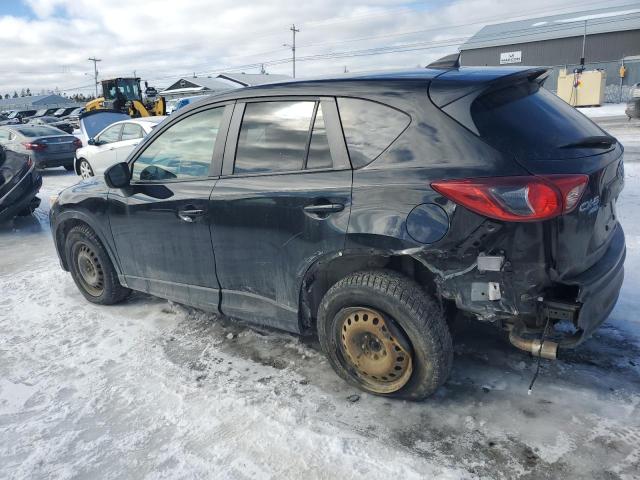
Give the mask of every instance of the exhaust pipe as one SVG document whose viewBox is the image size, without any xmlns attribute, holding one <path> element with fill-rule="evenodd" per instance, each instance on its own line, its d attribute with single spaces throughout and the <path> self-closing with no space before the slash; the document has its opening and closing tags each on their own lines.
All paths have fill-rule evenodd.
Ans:
<svg viewBox="0 0 640 480">
<path fill-rule="evenodd" d="M 530 353 L 535 357 L 541 356 L 540 357 L 553 360 L 557 359 L 558 343 L 552 341 L 546 340 L 542 343 L 540 339 L 527 339 L 518 335 L 518 328 L 514 326 L 510 331 L 509 338 L 510 343 L 517 348 Z"/>
</svg>

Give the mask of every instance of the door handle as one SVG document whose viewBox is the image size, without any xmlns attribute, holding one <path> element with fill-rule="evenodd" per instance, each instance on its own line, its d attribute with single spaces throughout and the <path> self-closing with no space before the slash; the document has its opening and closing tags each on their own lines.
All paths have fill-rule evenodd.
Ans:
<svg viewBox="0 0 640 480">
<path fill-rule="evenodd" d="M 344 205 L 336 203 L 329 203 L 327 204 L 318 204 L 308 205 L 304 207 L 305 212 L 317 214 L 325 214 L 337 212 L 344 210 Z"/>
<path fill-rule="evenodd" d="M 205 211 L 201 209 L 190 209 L 186 210 L 182 210 L 178 211 L 178 217 L 182 220 L 188 223 L 192 223 L 195 222 L 196 218 L 205 215 Z"/>
</svg>

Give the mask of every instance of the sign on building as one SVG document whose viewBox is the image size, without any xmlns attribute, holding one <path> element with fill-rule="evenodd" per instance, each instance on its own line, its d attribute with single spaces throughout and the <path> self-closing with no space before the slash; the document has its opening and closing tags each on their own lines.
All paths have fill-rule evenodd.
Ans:
<svg viewBox="0 0 640 480">
<path fill-rule="evenodd" d="M 500 65 L 506 64 L 521 63 L 522 59 L 522 51 L 514 51 L 512 52 L 506 52 L 500 53 Z"/>
</svg>

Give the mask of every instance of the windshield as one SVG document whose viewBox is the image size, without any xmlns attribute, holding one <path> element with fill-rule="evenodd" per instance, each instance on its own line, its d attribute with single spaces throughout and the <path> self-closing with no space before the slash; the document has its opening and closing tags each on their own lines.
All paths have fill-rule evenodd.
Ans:
<svg viewBox="0 0 640 480">
<path fill-rule="evenodd" d="M 34 126 L 32 127 L 23 127 L 16 129 L 20 134 L 28 138 L 32 138 L 45 136 L 60 135 L 65 135 L 65 133 L 60 130 L 56 128 L 45 126 Z"/>
<path fill-rule="evenodd" d="M 129 115 L 115 112 L 99 112 L 82 118 L 81 121 L 88 138 L 92 138 L 105 128 L 110 125 L 118 121 L 129 119 Z"/>
<path fill-rule="evenodd" d="M 117 96 L 118 92 L 123 95 L 126 100 L 139 100 L 141 96 L 139 89 L 138 82 L 133 79 L 118 79 L 120 80 L 105 81 L 103 84 L 103 94 L 107 100 L 115 100 Z"/>
<path fill-rule="evenodd" d="M 475 100 L 471 107 L 472 118 L 480 135 L 486 142 L 505 153 L 513 155 L 518 159 L 545 160 L 567 158 L 577 158 L 602 152 L 602 148 L 596 151 L 592 148 L 577 148 L 569 150 L 561 148 L 569 144 L 579 144 L 588 138 L 606 135 L 598 126 L 571 106 L 535 82 L 523 81 L 488 93 Z"/>
</svg>

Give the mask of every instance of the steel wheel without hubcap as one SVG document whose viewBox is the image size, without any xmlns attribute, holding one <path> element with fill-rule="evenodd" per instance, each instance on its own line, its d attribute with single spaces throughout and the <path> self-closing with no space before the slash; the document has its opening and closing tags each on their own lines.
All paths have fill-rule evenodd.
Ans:
<svg viewBox="0 0 640 480">
<path fill-rule="evenodd" d="M 83 159 L 80 163 L 79 168 L 81 177 L 86 179 L 92 177 L 93 173 L 92 169 L 90 165 L 87 161 Z"/>
<path fill-rule="evenodd" d="M 101 295 L 104 289 L 104 273 L 98 257 L 94 250 L 87 245 L 83 243 L 78 248 L 76 256 L 76 262 L 81 282 L 86 291 L 91 295 L 97 297 Z"/>
<path fill-rule="evenodd" d="M 338 319 L 340 338 L 338 342 L 344 360 L 349 370 L 355 375 L 357 380 L 365 389 L 377 393 L 392 393 L 402 388 L 408 381 L 412 373 L 412 347 L 399 327 L 394 324 L 393 320 L 372 309 L 361 307 L 343 309 L 344 314 L 342 319 Z"/>
</svg>

